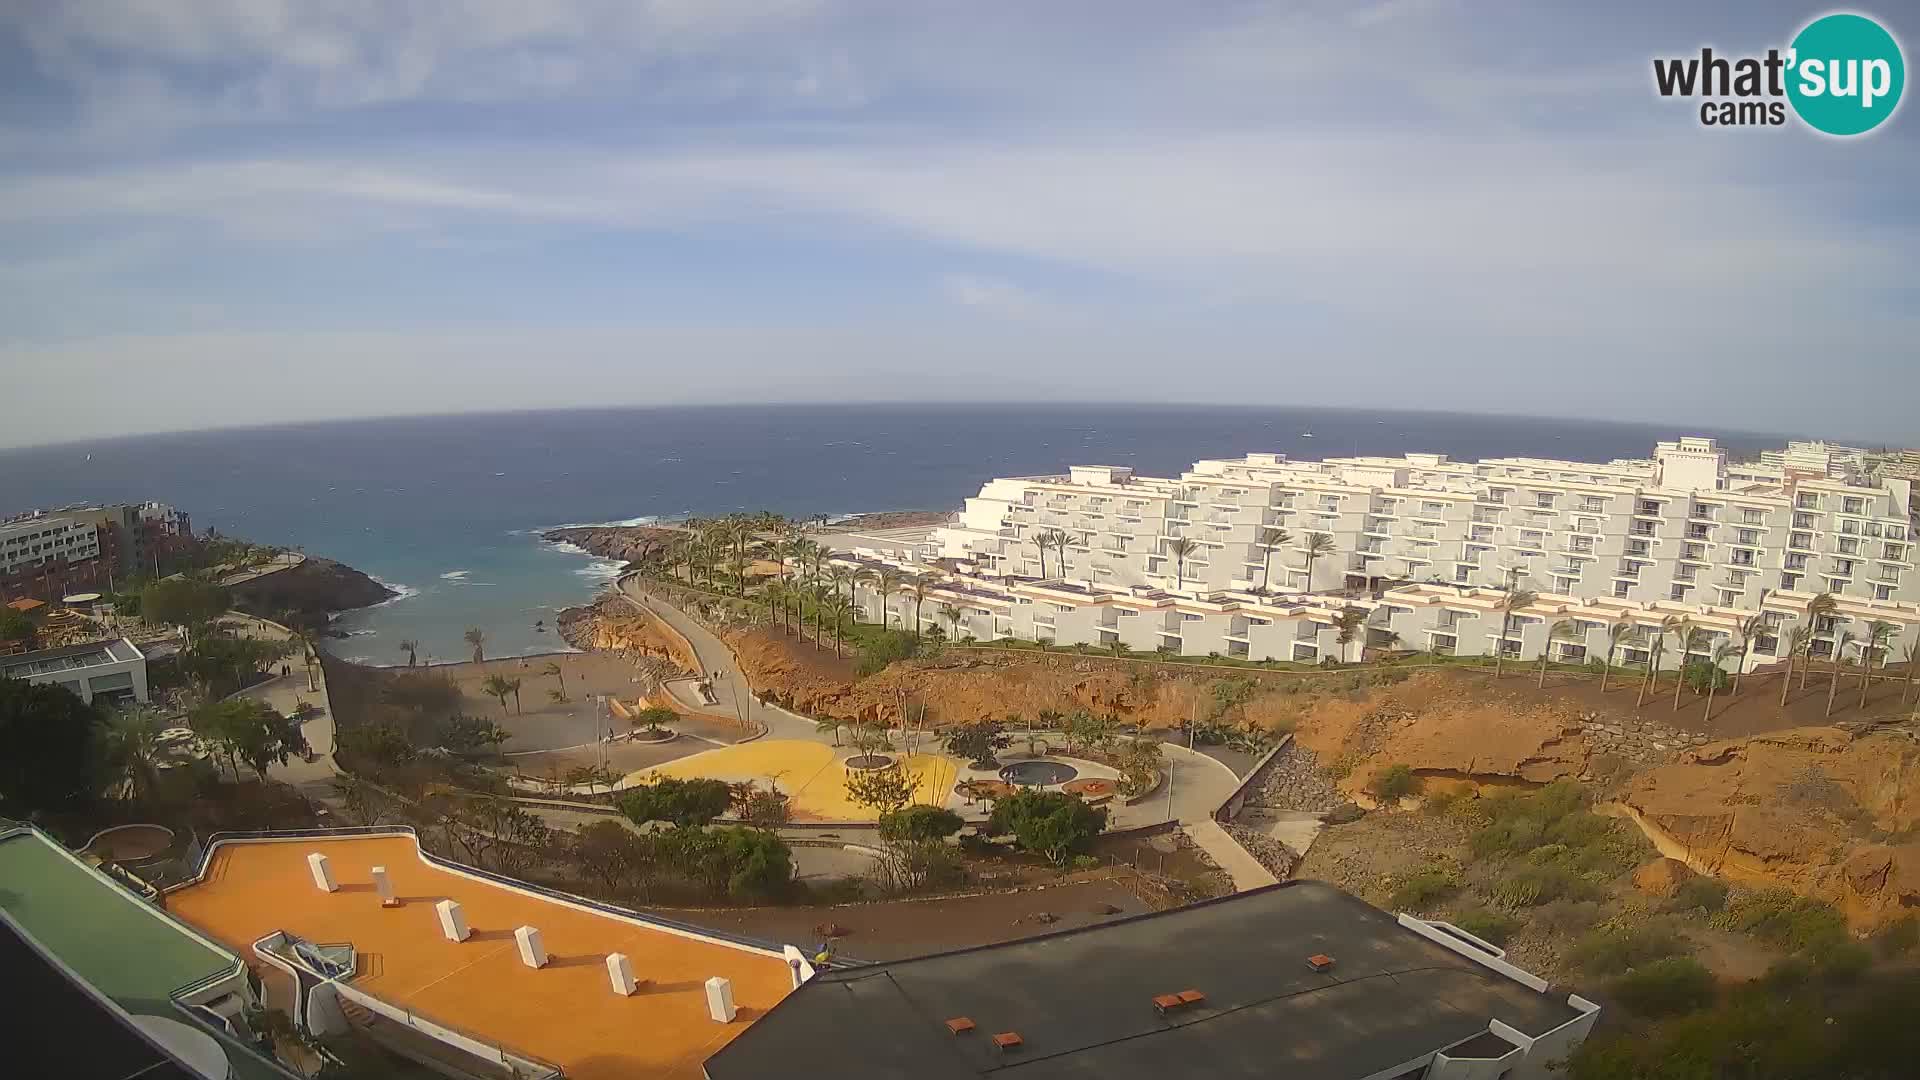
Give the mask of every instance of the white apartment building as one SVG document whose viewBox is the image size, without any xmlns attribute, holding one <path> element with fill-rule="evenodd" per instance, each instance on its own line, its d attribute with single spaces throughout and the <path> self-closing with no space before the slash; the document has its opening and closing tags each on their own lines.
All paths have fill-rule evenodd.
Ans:
<svg viewBox="0 0 1920 1080">
<path fill-rule="evenodd" d="M 0 576 L 9 575 L 54 561 L 77 562 L 98 556 L 101 552 L 97 525 L 62 515 L 55 514 L 29 517 L 0 524 Z"/>
<path fill-rule="evenodd" d="M 1842 604 L 1814 642 L 1815 655 L 1827 655 L 1840 631 L 1860 637 L 1875 620 L 1896 626 L 1895 653 L 1920 629 L 1920 573 L 1914 566 L 1913 480 L 1886 477 L 1876 485 L 1831 477 L 1826 470 L 1730 465 L 1713 439 L 1684 438 L 1657 445 L 1653 458 L 1597 464 L 1525 457 L 1456 462 L 1437 454 L 1294 461 L 1275 453 L 1199 462 L 1178 478 L 1139 477 L 1123 466 L 1074 466 L 1063 474 L 995 479 L 920 543 L 914 558 L 860 549 L 838 560 L 871 574 L 881 569 L 939 577 L 920 606 L 925 623 L 980 640 L 1011 637 L 1283 660 L 1353 659 L 1369 642 L 1481 655 L 1504 646 L 1510 656 L 1537 657 L 1554 622 L 1578 623 L 1578 640 L 1555 639 L 1556 659 L 1603 654 L 1608 621 L 1654 626 L 1667 615 L 1683 616 L 1713 635 L 1703 647 L 1734 637 L 1744 619 L 1764 614 L 1746 665 L 1773 661 L 1781 632 L 1823 591 Z M 1486 617 L 1514 586 L 1540 594 L 1535 608 L 1520 612 L 1507 639 Z M 1349 606 L 1367 612 L 1366 631 L 1340 644 L 1335 620 Z M 855 594 L 866 619 L 880 617 L 881 602 L 869 580 Z M 888 620 L 911 622 L 912 600 L 895 595 L 885 601 Z M 1066 536 L 1065 550 L 1035 541 L 1053 533 Z M 1182 538 L 1194 543 L 1184 558 L 1169 546 Z M 1324 550 L 1308 553 L 1316 533 Z"/>
</svg>

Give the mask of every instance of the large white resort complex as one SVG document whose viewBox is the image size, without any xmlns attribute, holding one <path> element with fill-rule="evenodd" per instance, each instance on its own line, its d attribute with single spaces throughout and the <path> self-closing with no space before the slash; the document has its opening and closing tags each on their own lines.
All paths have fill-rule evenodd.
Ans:
<svg viewBox="0 0 1920 1080">
<path fill-rule="evenodd" d="M 1603 661 L 1610 652 L 1609 625 L 1625 624 L 1613 663 L 1645 665 L 1663 619 L 1677 617 L 1699 632 L 1688 654 L 1669 638 L 1662 668 L 1722 653 L 1723 665 L 1751 669 L 1783 658 L 1792 628 L 1812 618 L 1812 656 L 1896 660 L 1920 629 L 1920 577 L 1913 568 L 1917 481 L 1803 451 L 1781 464 L 1734 465 L 1711 438 L 1658 443 L 1653 458 L 1595 464 L 1527 457 L 1458 462 L 1437 453 L 1299 461 L 1272 452 L 1199 462 L 1177 478 L 1146 477 L 1118 466 L 1072 466 L 1063 474 L 992 479 L 940 528 L 833 537 L 834 561 L 860 570 L 856 598 L 865 618 L 898 625 L 938 627 L 950 637 L 1011 638 L 1261 660 L 1356 660 L 1369 647 L 1536 659 L 1548 648 L 1555 662 Z M 1533 602 L 1508 613 L 1509 591 L 1533 593 Z M 1808 611 L 1822 593 L 1834 604 Z"/>
</svg>

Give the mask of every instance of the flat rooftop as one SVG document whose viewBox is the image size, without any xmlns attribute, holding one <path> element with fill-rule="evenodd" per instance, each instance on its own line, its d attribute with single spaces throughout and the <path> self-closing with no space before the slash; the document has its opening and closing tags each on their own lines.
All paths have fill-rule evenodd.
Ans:
<svg viewBox="0 0 1920 1080">
<path fill-rule="evenodd" d="M 706 1064 L 711 1080 L 785 1077 L 803 1062 L 805 1074 L 850 1079 L 966 1080 L 1005 1070 L 1025 1080 L 1163 1080 L 1168 1077 L 1365 1077 L 1481 1035 L 1495 1018 L 1535 1037 L 1584 1015 L 1563 997 L 1543 994 L 1422 936 L 1388 914 L 1321 882 L 1293 881 L 1179 909 L 1003 944 L 817 975 Z M 1161 1014 L 1154 997 L 1199 990 L 1205 1000 Z M 1003 1053 L 991 1040 L 1001 1032 L 1018 1032 L 1023 1045 Z M 945 1021 L 962 1016 L 976 1025 L 968 1035 L 950 1034 Z M 1306 960 L 1317 953 L 1335 958 L 1332 969 L 1315 973 Z"/>
<path fill-rule="evenodd" d="M 233 949 L 241 949 L 279 929 L 313 942 L 353 944 L 361 972 L 349 985 L 420 1015 L 561 1067 L 571 1080 L 666 1077 L 699 1080 L 702 1062 L 790 993 L 790 970 L 778 952 L 607 913 L 427 863 L 410 835 L 233 842 L 215 850 L 202 881 L 167 893 L 169 909 Z M 709 1019 L 703 983 L 715 975 L 731 979 L 739 1017 L 726 1026 Z M 618 997 L 610 989 L 603 958 L 612 951 L 627 954 L 641 986 L 633 997 Z M 522 964 L 512 932 L 522 924 L 538 927 L 551 960 L 545 968 L 534 970 Z M 433 905 L 444 898 L 460 903 L 473 934 L 465 943 L 445 940 Z M 312 883 L 306 856 L 315 851 L 328 855 L 340 891 L 325 894 Z M 402 906 L 382 909 L 371 883 L 370 867 L 385 865 Z"/>
<path fill-rule="evenodd" d="M 23 679 L 31 676 L 78 670 L 141 658 L 138 649 L 124 639 L 86 643 L 19 654 L 0 661 L 0 676 Z"/>
</svg>

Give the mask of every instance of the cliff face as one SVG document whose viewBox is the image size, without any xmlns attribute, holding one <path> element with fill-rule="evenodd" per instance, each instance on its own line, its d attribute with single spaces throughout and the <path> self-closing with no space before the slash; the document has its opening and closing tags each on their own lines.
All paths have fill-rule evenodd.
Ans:
<svg viewBox="0 0 1920 1080">
<path fill-rule="evenodd" d="M 599 557 L 633 563 L 656 561 L 663 558 L 681 534 L 679 530 L 641 526 L 595 526 L 553 529 L 542 534 L 542 539 L 554 543 L 568 543 Z"/>
<path fill-rule="evenodd" d="M 1679 859 L 1698 871 L 1754 886 L 1779 886 L 1835 904 L 1855 925 L 1874 925 L 1920 906 L 1920 844 L 1910 839 L 1920 824 L 1920 802 L 1907 796 L 1920 752 L 1912 740 L 1894 733 L 1857 737 L 1839 728 L 1800 728 L 1689 749 L 1675 763 L 1638 774 L 1627 786 L 1620 803 L 1668 857 Z"/>
<path fill-rule="evenodd" d="M 377 604 L 393 597 L 396 593 L 356 569 L 333 560 L 309 556 L 298 566 L 266 575 L 232 588 L 234 606 L 247 613 L 271 618 L 290 611 L 296 620 L 310 625 L 324 623 L 330 614 Z"/>
</svg>

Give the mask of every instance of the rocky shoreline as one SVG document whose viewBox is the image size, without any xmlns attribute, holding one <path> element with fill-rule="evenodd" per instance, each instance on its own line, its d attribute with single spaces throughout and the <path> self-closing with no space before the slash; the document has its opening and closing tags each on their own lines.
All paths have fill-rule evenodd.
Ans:
<svg viewBox="0 0 1920 1080">
<path fill-rule="evenodd" d="M 324 627 L 334 613 L 376 605 L 400 594 L 351 566 L 326 558 L 307 556 L 299 565 L 255 578 L 231 588 L 234 608 L 250 614 L 297 623 L 314 628 Z"/>
<path fill-rule="evenodd" d="M 550 543 L 571 545 L 596 557 L 621 561 L 629 565 L 662 559 L 682 534 L 681 529 L 653 526 L 583 526 L 551 529 L 542 533 L 540 539 Z"/>
</svg>

